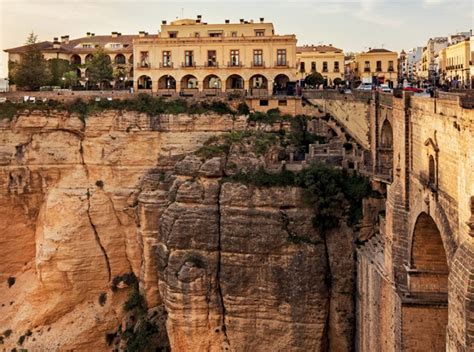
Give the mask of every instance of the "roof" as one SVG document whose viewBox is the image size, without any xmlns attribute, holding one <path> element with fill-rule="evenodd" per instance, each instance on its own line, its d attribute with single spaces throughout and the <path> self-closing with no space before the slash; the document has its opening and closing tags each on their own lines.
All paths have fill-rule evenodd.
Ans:
<svg viewBox="0 0 474 352">
<path fill-rule="evenodd" d="M 392 51 L 382 48 L 378 48 L 373 49 L 371 49 L 366 53 L 392 53 Z"/>
<path fill-rule="evenodd" d="M 38 46 L 41 51 L 72 53 L 83 53 L 95 51 L 95 47 L 89 48 L 76 48 L 76 46 L 80 44 L 89 43 L 103 47 L 109 43 L 121 43 L 124 47 L 120 49 L 121 52 L 126 51 L 133 51 L 132 43 L 134 39 L 139 37 L 139 35 L 119 35 L 115 36 L 109 35 L 95 35 L 69 40 L 69 43 L 61 42 L 59 48 L 53 48 L 53 42 L 47 41 L 40 42 L 34 45 Z M 4 50 L 5 52 L 12 53 L 25 53 L 31 45 L 22 46 Z M 110 51 L 116 51 L 115 49 Z"/>
<path fill-rule="evenodd" d="M 321 53 L 330 52 L 343 53 L 342 49 L 337 48 L 332 46 L 333 45 L 316 45 L 318 46 L 312 45 L 308 45 L 304 46 L 299 46 L 295 49 L 297 53 L 308 52 L 317 52 Z"/>
</svg>

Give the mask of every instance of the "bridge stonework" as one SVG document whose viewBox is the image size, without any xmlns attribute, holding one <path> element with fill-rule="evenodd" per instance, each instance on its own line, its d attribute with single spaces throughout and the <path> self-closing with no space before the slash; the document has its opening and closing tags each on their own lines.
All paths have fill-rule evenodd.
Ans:
<svg viewBox="0 0 474 352">
<path fill-rule="evenodd" d="M 358 247 L 357 338 L 357 351 L 474 351 L 474 110 L 462 107 L 461 97 L 449 96 L 438 99 L 418 97 L 405 93 L 398 97 L 377 93 L 369 97 L 350 97 L 340 94 L 315 93 L 305 95 L 306 99 L 331 115 L 351 133 L 362 136 L 360 126 L 366 122 L 367 139 L 373 160 L 370 172 L 374 185 L 386 194 L 385 211 L 379 214 L 378 231 L 370 238 L 360 239 Z M 355 108 L 354 99 L 360 107 Z M 369 105 L 364 108 L 361 103 Z"/>
</svg>

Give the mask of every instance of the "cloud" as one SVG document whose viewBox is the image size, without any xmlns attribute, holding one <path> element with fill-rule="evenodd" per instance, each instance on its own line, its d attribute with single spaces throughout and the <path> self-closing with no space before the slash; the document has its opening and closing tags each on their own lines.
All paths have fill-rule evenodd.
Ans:
<svg viewBox="0 0 474 352">
<path fill-rule="evenodd" d="M 354 12 L 354 16 L 358 19 L 366 22 L 375 24 L 381 26 L 388 26 L 394 28 L 400 27 L 403 22 L 404 21 L 400 18 L 391 17 L 390 13 L 391 12 L 385 9 L 385 11 L 380 9 L 382 7 L 383 1 L 371 0 L 361 0 L 359 10 Z M 379 8 L 379 11 L 376 9 Z"/>
</svg>

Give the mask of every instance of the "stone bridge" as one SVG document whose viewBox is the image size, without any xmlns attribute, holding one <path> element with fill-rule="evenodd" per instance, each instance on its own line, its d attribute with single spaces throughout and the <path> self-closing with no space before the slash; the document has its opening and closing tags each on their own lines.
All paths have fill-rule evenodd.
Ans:
<svg viewBox="0 0 474 352">
<path fill-rule="evenodd" d="M 357 347 L 358 351 L 474 351 L 474 111 L 469 97 L 445 94 L 439 98 L 416 97 L 408 92 L 397 96 L 376 93 L 342 94 L 335 92 L 304 92 L 304 98 L 323 112 L 331 114 L 372 155 L 371 172 L 373 185 L 386 195 L 385 209 L 375 209 L 374 219 L 379 230 L 368 236 L 362 237 L 358 240 Z"/>
</svg>

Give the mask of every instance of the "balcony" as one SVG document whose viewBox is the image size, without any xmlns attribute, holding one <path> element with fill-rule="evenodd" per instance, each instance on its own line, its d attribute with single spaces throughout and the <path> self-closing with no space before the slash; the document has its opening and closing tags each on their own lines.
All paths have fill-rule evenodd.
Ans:
<svg viewBox="0 0 474 352">
<path fill-rule="evenodd" d="M 137 69 L 150 69 L 152 67 L 151 64 L 152 63 L 140 62 L 142 63 L 137 63 Z"/>
<path fill-rule="evenodd" d="M 174 68 L 174 64 L 172 62 L 168 62 L 168 63 L 163 62 L 159 64 L 159 68 L 170 69 Z"/>
<path fill-rule="evenodd" d="M 278 67 L 285 68 L 289 68 L 289 63 L 286 61 L 277 61 L 276 63 L 275 61 L 275 66 Z"/>
<path fill-rule="evenodd" d="M 251 66 L 252 68 L 256 68 L 261 67 L 259 68 L 265 67 L 265 62 L 261 61 L 262 62 L 258 62 L 252 61 Z"/>
<path fill-rule="evenodd" d="M 196 68 L 196 64 L 193 60 L 193 62 L 185 62 L 181 63 L 181 68 Z"/>
<path fill-rule="evenodd" d="M 227 67 L 232 68 L 240 68 L 244 67 L 243 63 L 241 62 L 228 62 L 227 65 Z"/>
<path fill-rule="evenodd" d="M 334 68 L 334 71 L 332 71 L 336 73 L 340 72 L 339 68 Z"/>
<path fill-rule="evenodd" d="M 364 68 L 364 72 L 370 72 L 370 68 L 366 68 L 368 67 Z"/>
<path fill-rule="evenodd" d="M 328 71 L 328 69 L 327 68 L 323 68 L 322 71 L 323 73 L 327 73 Z"/>
<path fill-rule="evenodd" d="M 209 68 L 219 68 L 219 64 L 220 63 L 216 62 L 209 61 L 205 63 L 204 67 Z"/>
<path fill-rule="evenodd" d="M 376 72 L 382 72 L 382 68 L 381 67 L 377 67 L 376 70 Z"/>
<path fill-rule="evenodd" d="M 394 72 L 394 68 L 390 67 L 388 68 L 388 72 Z"/>
</svg>

